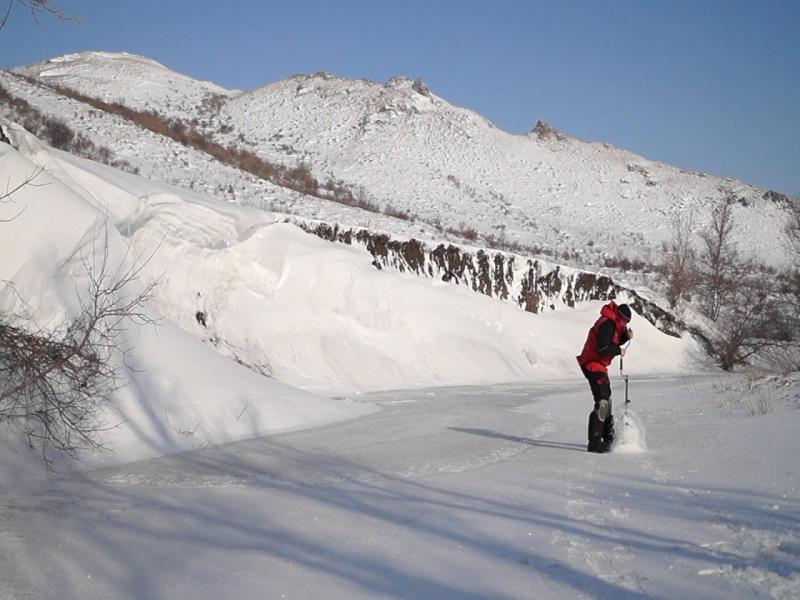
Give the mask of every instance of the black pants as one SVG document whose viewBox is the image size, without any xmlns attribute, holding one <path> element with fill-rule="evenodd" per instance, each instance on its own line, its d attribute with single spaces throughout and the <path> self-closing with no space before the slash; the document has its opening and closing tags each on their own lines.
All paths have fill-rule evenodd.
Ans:
<svg viewBox="0 0 800 600">
<path fill-rule="evenodd" d="M 582 367 L 582 371 L 589 383 L 594 402 L 594 408 L 589 417 L 588 435 L 590 443 L 597 443 L 601 442 L 609 448 L 614 438 L 614 427 L 612 411 L 610 381 L 607 372 L 589 371 Z M 604 399 L 608 403 L 606 408 L 600 404 Z"/>
<path fill-rule="evenodd" d="M 610 381 L 607 373 L 601 372 L 588 371 L 582 367 L 582 371 L 589 383 L 592 395 L 596 405 L 600 400 L 605 399 L 610 402 L 611 396 L 611 392 Z"/>
</svg>

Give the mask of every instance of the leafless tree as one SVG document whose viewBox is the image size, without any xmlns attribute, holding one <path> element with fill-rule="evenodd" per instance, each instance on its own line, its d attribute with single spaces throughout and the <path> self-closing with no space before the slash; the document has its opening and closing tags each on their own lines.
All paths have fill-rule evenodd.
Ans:
<svg viewBox="0 0 800 600">
<path fill-rule="evenodd" d="M 100 447 L 97 436 L 106 426 L 97 419 L 99 409 L 119 387 L 124 354 L 118 338 L 129 322 L 143 324 L 153 322 L 144 311 L 144 305 L 151 296 L 155 283 L 138 282 L 151 256 L 134 258 L 126 255 L 118 267 L 113 267 L 109 255 L 109 239 L 106 231 L 101 249 L 95 248 L 81 260 L 89 284 L 75 316 L 56 327 L 34 327 L 31 320 L 15 315 L 0 317 L 0 421 L 22 430 L 32 448 L 39 450 L 45 462 L 50 465 L 50 449 L 75 457 L 83 449 Z"/>
<path fill-rule="evenodd" d="M 786 225 L 785 230 L 786 237 L 790 247 L 796 257 L 800 257 L 800 199 L 796 199 L 792 201 L 789 210 L 789 214 Z"/>
<path fill-rule="evenodd" d="M 791 205 L 785 229 L 785 234 L 789 250 L 791 265 L 785 275 L 785 294 L 789 312 L 792 317 L 790 324 L 795 336 L 800 335 L 800 199 L 795 199 Z M 800 365 L 800 358 L 797 364 Z"/>
<path fill-rule="evenodd" d="M 10 182 L 7 184 L 5 192 L 0 193 L 0 204 L 5 203 L 13 203 L 12 195 L 26 186 L 38 186 L 35 181 L 41 173 L 43 169 L 41 167 L 37 167 L 27 178 L 12 188 Z M 4 223 L 12 221 L 21 215 L 25 208 L 21 208 L 16 214 L 10 217 L 0 217 L 0 223 Z"/>
<path fill-rule="evenodd" d="M 13 13 L 15 8 L 27 11 L 33 19 L 38 21 L 39 15 L 46 15 L 54 17 L 61 21 L 67 21 L 80 22 L 78 18 L 65 15 L 64 10 L 56 6 L 53 0 L 0 0 L 0 31 L 6 26 Z"/>
<path fill-rule="evenodd" d="M 672 238 L 666 249 L 664 264 L 667 286 L 667 298 L 671 308 L 675 308 L 682 299 L 688 300 L 699 283 L 699 278 L 696 261 L 696 254 L 692 245 L 692 219 L 688 217 L 683 217 L 679 215 L 673 221 Z"/>
<path fill-rule="evenodd" d="M 723 369 L 728 370 L 745 363 L 753 356 L 767 349 L 781 344 L 779 323 L 775 320 L 778 316 L 774 309 L 776 285 L 773 277 L 767 274 L 760 273 L 741 280 L 729 302 L 722 306 L 717 322 L 718 330 L 714 345 L 715 351 Z"/>
<path fill-rule="evenodd" d="M 703 250 L 700 256 L 700 262 L 702 269 L 702 282 L 701 287 L 704 310 L 711 319 L 717 320 L 722 307 L 731 301 L 731 297 L 736 286 L 738 266 L 741 264 L 738 252 L 732 240 L 733 224 L 732 203 L 726 198 L 713 209 L 712 221 L 708 229 L 702 232 Z"/>
</svg>

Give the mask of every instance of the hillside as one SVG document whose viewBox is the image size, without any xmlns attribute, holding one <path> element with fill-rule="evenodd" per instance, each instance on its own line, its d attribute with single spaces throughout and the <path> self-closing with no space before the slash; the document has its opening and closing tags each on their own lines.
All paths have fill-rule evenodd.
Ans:
<svg viewBox="0 0 800 600">
<path fill-rule="evenodd" d="M 222 144 L 235 144 L 279 165 L 307 165 L 320 182 L 335 178 L 376 206 L 412 216 L 414 224 L 369 214 L 344 214 L 344 225 L 377 225 L 393 232 L 432 238 L 445 229 L 476 232 L 498 245 L 515 244 L 599 265 L 605 256 L 655 260 L 676 215 L 693 219 L 696 228 L 709 221 L 712 205 L 727 197 L 735 202 L 736 238 L 745 251 L 772 265 L 782 264 L 783 248 L 772 232 L 781 227 L 784 218 L 782 196 L 730 179 L 680 170 L 601 143 L 578 141 L 540 122 L 528 135 L 510 135 L 472 111 L 452 106 L 419 82 L 398 76 L 385 84 L 339 78 L 329 74 L 299 75 L 246 92 L 229 91 L 170 72 L 150 59 L 104 53 L 86 53 L 54 59 L 16 71 L 45 83 L 64 86 L 94 97 L 121 102 L 139 110 L 151 110 L 191 125 Z M 134 128 L 96 115 L 97 111 L 75 101 L 64 111 L 65 98 L 4 74 L 1 83 L 78 130 L 89 129 L 93 138 L 115 140 L 122 157 L 135 162 L 143 173 L 186 187 L 195 186 L 244 204 L 263 205 L 267 194 L 273 207 L 307 216 L 332 215 L 325 203 L 297 199 L 297 194 L 266 188 L 260 183 L 178 147 L 165 155 Z"/>
<path fill-rule="evenodd" d="M 0 219 L 12 219 L 3 224 L 1 279 L 7 283 L 0 298 L 3 314 L 29 315 L 35 325 L 54 326 L 76 311 L 86 278 L 85 262 L 103 251 L 103 236 L 109 235 L 109 256 L 120 265 L 153 254 L 142 267 L 139 284 L 158 282 L 146 312 L 159 323 L 155 329 L 133 327 L 129 336 L 128 384 L 108 420 L 127 423 L 114 431 L 112 448 L 123 438 L 126 458 L 229 440 L 349 414 L 346 408 L 311 396 L 303 405 L 287 385 L 325 394 L 349 394 L 411 386 L 493 383 L 557 376 L 575 369 L 573 356 L 591 316 L 569 317 L 576 300 L 607 298 L 607 288 L 566 298 L 558 271 L 544 264 L 529 285 L 553 308 L 537 316 L 454 284 L 376 268 L 365 250 L 322 240 L 273 214 L 181 190 L 48 148 L 18 127 L 0 119 L 0 123 L 20 152 L 0 143 L 0 176 L 13 188 L 41 169 L 35 181 L 14 194 L 11 202 L 0 203 Z M 669 361 L 640 367 L 655 372 L 691 367 L 689 355 L 699 352 L 693 339 L 672 337 L 640 317 L 640 346 L 671 357 Z M 165 415 L 174 428 L 152 430 L 151 411 Z M 241 383 L 223 393 L 227 371 Z M 176 432 L 192 430 L 202 424 L 195 436 L 183 437 Z M 233 414 L 248 408 L 248 419 L 240 421 Z M 569 285 L 576 273 L 562 274 Z M 290 398 L 288 407 L 273 402 Z"/>
<path fill-rule="evenodd" d="M 522 598 L 713 598 L 800 598 L 800 500 L 795 452 L 800 424 L 800 382 L 796 374 L 764 379 L 721 373 L 653 289 L 590 268 L 609 254 L 649 257 L 667 236 L 671 214 L 704 214 L 718 198 L 732 199 L 742 247 L 776 264 L 782 257 L 773 229 L 780 220 L 782 197 L 733 181 L 679 171 L 603 145 L 580 142 L 541 124 L 528 136 L 513 136 L 431 94 L 422 84 L 398 77 L 385 85 L 325 75 L 298 76 L 243 94 L 174 74 L 156 62 L 128 55 L 87 52 L 0 76 L 0 383 L 0 429 L 1 598 L 76 600 L 90 598 L 292 598 L 516 600 Z M 610 297 L 632 307 L 632 341 L 610 367 L 616 436 L 608 454 L 586 453 L 586 418 L 594 403 L 574 357 Z M 324 184 L 297 190 L 279 179 L 301 162 Z M 46 424 L 60 418 L 80 461 L 60 453 Z M 106 350 L 82 362 L 69 353 L 73 340 L 89 340 Z M 516 251 L 492 249 L 482 232 L 503 232 Z M 231 145 L 237 143 L 284 168 L 268 169 Z M 361 207 L 330 200 L 335 190 L 355 193 Z M 112 379 L 96 387 L 92 367 L 99 364 Z M 111 325 L 91 319 L 111 303 Z M 100 448 L 77 438 L 76 423 Z"/>
</svg>

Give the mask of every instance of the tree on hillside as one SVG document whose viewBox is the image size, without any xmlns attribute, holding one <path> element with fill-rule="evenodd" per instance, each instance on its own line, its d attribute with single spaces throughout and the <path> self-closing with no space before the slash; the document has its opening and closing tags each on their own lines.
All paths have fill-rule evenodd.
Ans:
<svg viewBox="0 0 800 600">
<path fill-rule="evenodd" d="M 796 199 L 790 204 L 789 214 L 785 228 L 785 232 L 790 248 L 796 257 L 800 257 L 800 199 Z M 796 266 L 799 263 L 795 262 Z"/>
<path fill-rule="evenodd" d="M 745 364 L 750 358 L 763 351 L 779 344 L 779 329 L 774 308 L 775 296 L 775 286 L 773 277 L 757 270 L 757 274 L 742 278 L 730 297 L 730 301 L 721 307 L 717 323 L 718 331 L 713 343 L 721 367 L 725 370 L 731 370 L 738 365 Z"/>
<path fill-rule="evenodd" d="M 732 239 L 734 223 L 731 200 L 726 198 L 713 208 L 712 219 L 709 228 L 701 233 L 703 249 L 699 258 L 702 278 L 701 293 L 704 311 L 709 318 L 716 321 L 723 306 L 730 303 L 736 284 L 737 271 L 740 264 L 740 258 Z"/>
<path fill-rule="evenodd" d="M 796 337 L 800 334 L 800 199 L 796 199 L 790 206 L 789 213 L 784 231 L 788 245 L 790 262 L 794 266 L 789 268 L 785 276 L 787 301 L 792 318 L 790 324 Z"/>
<path fill-rule="evenodd" d="M 692 243 L 692 219 L 677 215 L 673 221 L 672 234 L 672 239 L 666 247 L 664 262 L 663 266 L 667 285 L 667 298 L 671 308 L 675 309 L 681 300 L 690 300 L 693 292 L 697 286 L 699 277 L 696 262 L 696 255 Z"/>
<path fill-rule="evenodd" d="M 700 283 L 702 307 L 706 314 L 715 321 L 716 329 L 712 338 L 713 349 L 723 369 L 729 370 L 757 356 L 762 364 L 772 370 L 785 372 L 795 370 L 800 366 L 796 355 L 800 308 L 800 206 L 793 204 L 784 230 L 790 250 L 790 270 L 782 274 L 742 257 L 731 240 L 733 230 L 732 203 L 727 199 L 715 207 L 709 227 L 700 234 L 704 245 L 700 258 Z"/>
</svg>

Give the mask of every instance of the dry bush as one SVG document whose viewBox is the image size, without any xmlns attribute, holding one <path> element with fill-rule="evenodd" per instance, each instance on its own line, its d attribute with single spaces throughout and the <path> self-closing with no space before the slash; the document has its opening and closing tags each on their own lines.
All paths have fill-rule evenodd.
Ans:
<svg viewBox="0 0 800 600">
<path fill-rule="evenodd" d="M 755 374 L 748 374 L 729 378 L 723 382 L 714 384 L 713 389 L 718 402 L 724 411 L 731 416 L 740 414 L 746 416 L 754 417 L 766 415 L 774 411 L 777 405 L 773 383 Z"/>
<path fill-rule="evenodd" d="M 64 150 L 68 150 L 75 138 L 75 134 L 67 125 L 62 122 L 54 120 L 48 120 L 44 126 L 44 134 L 52 147 Z"/>
<path fill-rule="evenodd" d="M 45 140 L 53 147 L 118 168 L 132 172 L 137 172 L 127 161 L 115 159 L 112 151 L 107 147 L 94 144 L 91 140 L 81 133 L 75 133 L 66 123 L 43 114 L 23 99 L 13 96 L 0 84 L 0 102 L 8 107 L 15 121 L 32 134 Z"/>
<path fill-rule="evenodd" d="M 413 219 L 409 212 L 399 209 L 394 208 L 391 204 L 389 204 L 381 211 L 388 216 L 399 219 L 408 221 Z"/>
<path fill-rule="evenodd" d="M 723 306 L 730 304 L 736 285 L 736 278 L 741 272 L 739 254 L 732 240 L 732 234 L 734 225 L 731 198 L 727 197 L 714 208 L 710 227 L 700 234 L 704 247 L 699 259 L 701 267 L 701 283 L 700 287 L 704 310 L 709 318 L 716 321 Z"/>
<path fill-rule="evenodd" d="M 696 256 L 692 244 L 692 224 L 691 219 L 678 216 L 673 220 L 672 239 L 667 246 L 662 267 L 667 286 L 667 299 L 671 308 L 675 309 L 681 300 L 691 301 L 692 295 L 699 283 L 699 275 L 696 262 Z"/>
<path fill-rule="evenodd" d="M 141 324 L 153 322 L 142 310 L 156 284 L 139 285 L 135 284 L 149 259 L 132 261 L 131 266 L 113 269 L 109 257 L 109 242 L 106 234 L 103 248 L 91 258 L 84 257 L 83 264 L 88 283 L 87 293 L 82 297 L 77 314 L 56 326 L 40 327 L 34 325 L 32 320 L 20 314 L 0 315 L 0 420 L 24 433 L 31 447 L 39 451 L 47 466 L 51 464 L 51 449 L 75 458 L 83 449 L 101 447 L 96 436 L 107 427 L 97 419 L 100 408 L 120 386 L 119 355 L 125 351 L 120 347 L 119 336 L 130 322 Z"/>
</svg>

